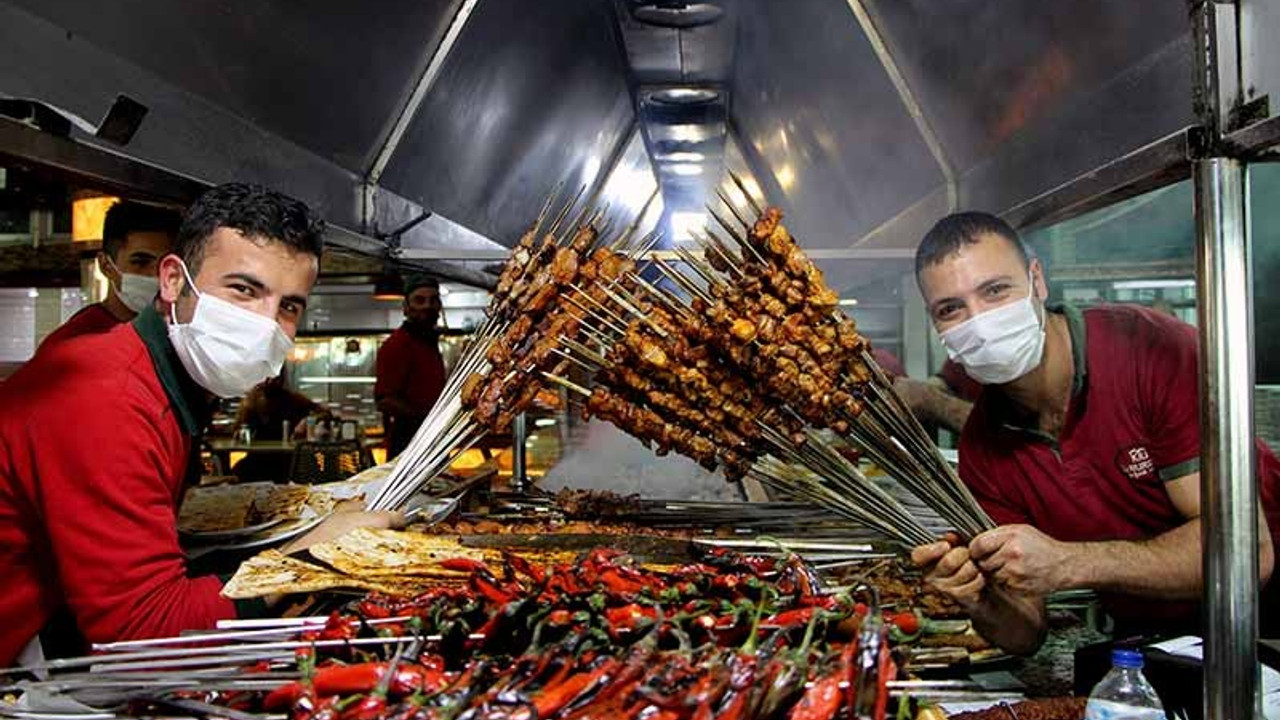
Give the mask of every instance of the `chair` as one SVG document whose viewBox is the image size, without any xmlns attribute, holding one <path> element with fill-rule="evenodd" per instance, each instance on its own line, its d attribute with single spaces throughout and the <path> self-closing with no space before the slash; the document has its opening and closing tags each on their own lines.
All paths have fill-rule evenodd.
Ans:
<svg viewBox="0 0 1280 720">
<path fill-rule="evenodd" d="M 351 476 L 372 465 L 371 459 L 358 440 L 323 442 L 306 441 L 296 443 L 288 476 L 291 483 L 315 484 L 345 480 Z"/>
</svg>

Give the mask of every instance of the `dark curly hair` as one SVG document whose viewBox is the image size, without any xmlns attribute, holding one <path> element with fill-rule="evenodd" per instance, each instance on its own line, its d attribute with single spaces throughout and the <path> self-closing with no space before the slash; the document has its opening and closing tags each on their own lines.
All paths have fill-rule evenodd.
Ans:
<svg viewBox="0 0 1280 720">
<path fill-rule="evenodd" d="M 174 251 L 185 263 L 193 277 L 198 274 L 208 240 L 219 227 L 233 228 L 248 238 L 280 243 L 295 250 L 319 257 L 323 251 L 324 222 L 305 203 L 259 185 L 230 183 L 218 186 L 206 192 L 187 209 L 177 236 Z"/>
<path fill-rule="evenodd" d="M 128 235 L 133 233 L 154 232 L 164 233 L 172 238 L 177 234 L 181 219 L 180 213 L 168 208 L 131 201 L 121 201 L 111 206 L 106 215 L 103 228 L 102 251 L 114 261 L 119 261 L 119 253 L 127 241 Z"/>
</svg>

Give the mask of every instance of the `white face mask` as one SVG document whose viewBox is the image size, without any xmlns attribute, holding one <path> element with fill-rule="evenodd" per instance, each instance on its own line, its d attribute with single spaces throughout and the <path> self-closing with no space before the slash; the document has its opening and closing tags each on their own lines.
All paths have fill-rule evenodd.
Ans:
<svg viewBox="0 0 1280 720">
<path fill-rule="evenodd" d="M 251 388 L 280 372 L 283 362 L 293 344 L 277 322 L 209 294 L 199 293 L 184 264 L 183 271 L 188 283 L 198 298 L 191 323 L 178 324 L 175 309 L 171 306 L 171 322 L 168 329 L 169 337 L 181 362 L 193 380 L 213 394 L 226 398 L 242 396 Z"/>
<path fill-rule="evenodd" d="M 127 274 L 120 270 L 110 258 L 104 255 L 107 263 L 119 274 L 121 279 L 119 286 L 113 286 L 119 299 L 129 310 L 136 314 L 154 301 L 159 289 L 158 277 L 152 276 L 146 276 Z"/>
<path fill-rule="evenodd" d="M 1033 303 L 1034 283 L 1032 279 L 1031 290 L 1026 298 L 979 314 L 939 334 L 951 359 L 961 364 L 970 377 L 985 385 L 1008 383 L 1028 373 L 1039 365 L 1043 355 L 1045 334 L 1041 318 Z"/>
</svg>

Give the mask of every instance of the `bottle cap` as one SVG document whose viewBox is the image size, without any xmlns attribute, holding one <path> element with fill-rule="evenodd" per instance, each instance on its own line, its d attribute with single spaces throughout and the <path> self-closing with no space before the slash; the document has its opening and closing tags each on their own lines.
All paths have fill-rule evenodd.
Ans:
<svg viewBox="0 0 1280 720">
<path fill-rule="evenodd" d="M 1142 653 L 1138 651 L 1129 649 L 1114 649 L 1112 652 L 1112 658 L 1113 666 L 1128 669 L 1142 669 L 1144 662 Z"/>
</svg>

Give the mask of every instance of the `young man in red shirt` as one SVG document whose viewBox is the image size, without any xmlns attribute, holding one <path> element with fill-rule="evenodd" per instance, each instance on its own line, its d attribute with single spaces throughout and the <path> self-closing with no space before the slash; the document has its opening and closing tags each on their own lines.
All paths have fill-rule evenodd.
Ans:
<svg viewBox="0 0 1280 720">
<path fill-rule="evenodd" d="M 318 272 L 323 227 L 304 204 L 260 187 L 235 184 L 211 189 L 187 211 L 173 253 L 159 260 L 159 302 L 143 309 L 132 323 L 62 342 L 37 355 L 0 388 L 0 565 L 4 570 L 5 592 L 0 594 L 0 666 L 11 666 L 20 653 L 27 660 L 39 633 L 48 630 L 66 638 L 68 628 L 49 626 L 55 617 L 71 623 L 84 641 L 97 642 L 176 634 L 184 630 L 212 628 L 219 619 L 263 611 L 262 603 L 235 603 L 219 595 L 223 584 L 217 577 L 189 577 L 176 529 L 177 508 L 185 486 L 199 476 L 199 440 L 215 397 L 236 397 L 280 370 Z M 387 526 L 398 521 L 395 515 L 341 511 L 284 551 L 292 552 L 359 526 Z"/>
<path fill-rule="evenodd" d="M 1181 629 L 1196 619 L 1193 603 L 1201 594 L 1197 332 L 1192 327 L 1166 315 L 1137 306 L 1107 305 L 1086 309 L 1045 303 L 1048 293 L 1040 263 L 1032 259 L 1014 230 L 994 215 L 963 212 L 943 219 L 926 235 L 916 254 L 916 273 L 927 308 L 949 354 L 984 388 L 962 432 L 960 476 L 998 526 L 963 545 L 941 542 L 914 549 L 913 558 L 934 585 L 967 609 L 981 633 L 1008 650 L 1027 653 L 1039 646 L 1045 631 L 1044 598 L 1054 591 L 1087 587 L 1103 593 L 1114 616 L 1128 630 Z M 1257 463 L 1264 518 L 1260 517 L 1260 580 L 1265 584 L 1272 574 L 1274 531 L 1280 528 L 1280 463 L 1267 447 L 1257 444 Z"/>
<path fill-rule="evenodd" d="M 109 283 L 106 299 L 82 309 L 43 340 L 40 350 L 81 335 L 105 332 L 119 324 L 132 321 L 143 308 L 152 304 L 158 291 L 158 261 L 171 250 L 181 219 L 178 213 L 165 208 L 123 200 L 109 209 L 104 222 L 102 248 L 97 258 L 99 268 Z"/>
<path fill-rule="evenodd" d="M 404 304 L 405 320 L 380 347 L 376 363 L 375 396 L 378 408 L 382 412 L 388 440 L 388 458 L 394 458 L 404 450 L 441 394 L 445 383 L 445 370 L 438 344 L 437 323 L 442 309 L 438 281 L 425 275 L 414 275 L 406 281 Z"/>
</svg>

